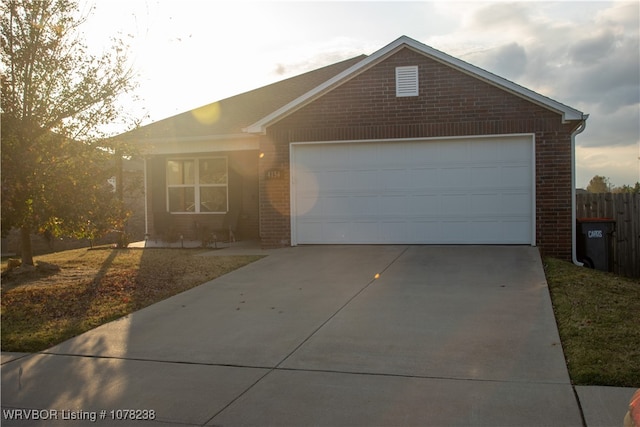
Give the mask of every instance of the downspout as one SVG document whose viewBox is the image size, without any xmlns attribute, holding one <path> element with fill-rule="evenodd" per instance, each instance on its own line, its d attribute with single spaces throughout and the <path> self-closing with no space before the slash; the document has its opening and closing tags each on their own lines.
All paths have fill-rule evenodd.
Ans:
<svg viewBox="0 0 640 427">
<path fill-rule="evenodd" d="M 585 265 L 577 260 L 576 241 L 577 232 L 576 229 L 576 176 L 575 141 L 576 136 L 583 132 L 586 127 L 586 122 L 589 116 L 588 114 L 582 116 L 582 122 L 578 128 L 571 134 L 571 172 L 572 176 L 571 183 L 572 217 L 572 260 L 575 265 L 580 266 Z"/>
<path fill-rule="evenodd" d="M 145 247 L 147 241 L 149 237 L 148 216 L 148 187 L 147 178 L 148 180 L 147 171 L 147 158 L 145 155 L 143 164 L 144 196 L 144 208 L 145 230 Z"/>
</svg>

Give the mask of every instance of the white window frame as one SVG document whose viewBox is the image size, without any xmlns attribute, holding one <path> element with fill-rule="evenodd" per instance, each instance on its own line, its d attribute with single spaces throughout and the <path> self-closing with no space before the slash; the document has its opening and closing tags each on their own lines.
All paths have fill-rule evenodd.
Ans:
<svg viewBox="0 0 640 427">
<path fill-rule="evenodd" d="M 166 206 L 167 212 L 174 214 L 227 214 L 229 207 L 229 190 L 228 192 L 229 179 L 228 156 L 208 156 L 206 157 L 175 157 L 167 158 L 165 162 L 165 174 L 167 174 L 166 187 Z M 206 160 L 214 160 L 216 159 L 224 159 L 225 163 L 225 170 L 226 182 L 223 184 L 200 184 L 200 162 Z M 212 211 L 200 212 L 201 202 L 200 189 L 208 187 L 221 187 L 225 188 L 225 192 L 226 198 L 224 211 Z M 194 165 L 194 184 L 170 184 L 168 181 L 168 166 L 171 161 L 178 162 L 193 161 Z M 170 199 L 169 190 L 172 188 L 194 188 L 194 211 L 170 211 Z"/>
</svg>

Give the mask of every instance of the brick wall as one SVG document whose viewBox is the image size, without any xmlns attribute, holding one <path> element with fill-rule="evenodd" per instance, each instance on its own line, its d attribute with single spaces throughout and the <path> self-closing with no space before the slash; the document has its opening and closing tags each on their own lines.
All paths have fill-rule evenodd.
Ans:
<svg viewBox="0 0 640 427">
<path fill-rule="evenodd" d="M 260 191 L 261 235 L 264 246 L 281 246 L 290 244 L 290 201 L 288 176 L 281 181 L 265 180 L 265 171 L 275 168 L 289 173 L 289 142 L 409 138 L 521 133 L 536 133 L 536 177 L 537 219 L 536 242 L 543 252 L 566 259 L 571 256 L 571 133 L 579 123 L 562 124 L 560 115 L 475 78 L 430 59 L 407 48 L 400 51 L 339 87 L 270 127 L 261 142 L 261 150 L 265 155 L 260 164 Z M 395 94 L 395 67 L 418 64 L 420 93 L 418 97 L 397 98 Z"/>
<path fill-rule="evenodd" d="M 269 137 L 262 137 L 260 145 L 262 157 L 259 163 L 259 183 L 260 237 L 263 247 L 276 247 L 289 246 L 291 241 L 290 214 L 289 149 L 288 143 L 276 143 Z M 267 178 L 267 172 L 277 170 L 280 176 L 275 178 Z"/>
</svg>

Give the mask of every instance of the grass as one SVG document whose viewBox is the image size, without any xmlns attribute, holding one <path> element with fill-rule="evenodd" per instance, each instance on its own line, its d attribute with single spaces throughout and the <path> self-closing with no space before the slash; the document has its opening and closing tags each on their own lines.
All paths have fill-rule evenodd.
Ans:
<svg viewBox="0 0 640 427">
<path fill-rule="evenodd" d="M 201 257 L 196 255 L 202 251 L 189 249 L 105 249 L 97 250 L 79 249 L 35 257 L 36 264 L 42 261 L 60 266 L 60 271 L 38 272 L 4 276 L 2 281 L 1 320 L 1 351 L 37 352 L 96 327 L 201 284 L 257 260 L 261 256 L 241 256 Z"/>
<path fill-rule="evenodd" d="M 640 281 L 580 267 L 560 260 L 548 258 L 544 260 L 546 275 L 550 290 L 560 335 L 572 383 L 579 385 L 596 385 L 640 387 Z"/>
</svg>

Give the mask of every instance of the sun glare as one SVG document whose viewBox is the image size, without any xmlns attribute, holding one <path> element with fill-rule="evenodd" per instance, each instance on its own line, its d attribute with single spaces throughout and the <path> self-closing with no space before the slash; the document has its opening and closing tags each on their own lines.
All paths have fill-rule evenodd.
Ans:
<svg viewBox="0 0 640 427">
<path fill-rule="evenodd" d="M 196 109 L 191 111 L 196 120 L 202 124 L 209 125 L 216 123 L 220 119 L 221 109 L 220 104 L 216 102 Z"/>
</svg>

